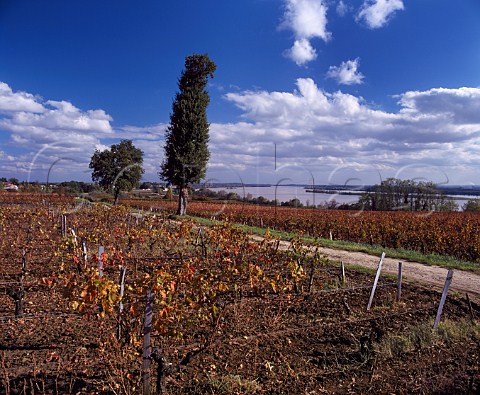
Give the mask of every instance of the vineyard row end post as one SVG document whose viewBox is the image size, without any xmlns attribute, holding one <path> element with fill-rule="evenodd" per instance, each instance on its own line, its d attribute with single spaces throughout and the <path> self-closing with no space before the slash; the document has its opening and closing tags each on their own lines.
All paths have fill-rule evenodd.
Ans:
<svg viewBox="0 0 480 395">
<path fill-rule="evenodd" d="M 370 310 L 373 300 L 376 289 L 378 282 L 383 263 L 385 256 L 385 252 L 382 252 L 381 258 L 379 262 L 375 278 L 371 293 L 367 307 L 367 311 Z"/>
<path fill-rule="evenodd" d="M 402 262 L 398 262 L 398 270 L 397 287 L 396 298 L 396 302 L 399 302 L 401 298 L 402 284 L 403 269 L 403 265 Z"/>
<path fill-rule="evenodd" d="M 152 320 L 153 314 L 153 294 L 149 289 L 147 292 L 145 312 L 144 326 L 143 349 L 143 395 L 152 395 L 151 382 L 151 376 L 150 372 L 151 360 L 151 354 L 152 350 L 151 345 Z"/>
<path fill-rule="evenodd" d="M 441 316 L 448 292 L 449 287 L 452 281 L 453 275 L 453 271 L 452 269 L 448 270 L 448 271 L 446 279 L 439 306 L 434 324 L 434 330 L 437 331 Z"/>
</svg>

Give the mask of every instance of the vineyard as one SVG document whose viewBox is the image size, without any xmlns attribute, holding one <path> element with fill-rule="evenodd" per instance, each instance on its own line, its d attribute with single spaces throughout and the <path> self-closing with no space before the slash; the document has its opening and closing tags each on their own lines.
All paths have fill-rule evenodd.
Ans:
<svg viewBox="0 0 480 395">
<path fill-rule="evenodd" d="M 472 394 L 480 390 L 480 306 L 466 301 L 464 295 L 449 294 L 437 332 L 432 329 L 441 294 L 412 284 L 404 284 L 398 301 L 397 279 L 380 276 L 372 308 L 367 310 L 374 275 L 348 269 L 344 278 L 338 262 L 331 262 L 314 249 L 306 251 L 295 237 L 286 252 L 279 248 L 279 242 L 267 234 L 263 241 L 254 243 L 248 235 L 228 224 L 201 227 L 188 220 L 169 219 L 169 203 L 137 201 L 115 207 L 81 204 L 63 196 L 0 193 L 0 394 L 240 394 L 401 393 Z M 455 215 L 405 216 L 401 213 L 363 213 L 355 217 L 348 213 L 305 210 L 286 210 L 238 205 L 213 206 L 206 203 L 193 203 L 188 207 L 191 214 L 220 218 L 322 237 L 344 238 L 389 246 L 403 246 L 456 256 L 462 247 L 472 261 L 477 261 L 479 217 Z"/>
<path fill-rule="evenodd" d="M 325 210 L 236 204 L 200 202 L 192 202 L 189 207 L 189 214 L 208 218 L 225 219 L 250 226 L 267 227 L 277 230 L 301 234 L 325 239 L 329 238 L 373 245 L 378 245 L 388 248 L 412 250 L 427 254 L 447 255 L 466 261 L 480 263 L 480 213 L 470 212 L 394 212 Z M 153 202 L 128 201 L 132 206 L 145 208 L 162 207 L 173 211 L 173 205 L 168 202 Z"/>
</svg>

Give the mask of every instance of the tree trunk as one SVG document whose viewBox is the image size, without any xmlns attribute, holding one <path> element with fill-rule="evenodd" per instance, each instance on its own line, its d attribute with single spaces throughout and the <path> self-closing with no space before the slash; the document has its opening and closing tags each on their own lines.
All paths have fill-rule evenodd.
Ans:
<svg viewBox="0 0 480 395">
<path fill-rule="evenodd" d="M 179 190 L 179 197 L 178 202 L 177 215 L 185 215 L 187 210 L 188 192 L 188 191 L 187 187 L 180 187 Z"/>
</svg>

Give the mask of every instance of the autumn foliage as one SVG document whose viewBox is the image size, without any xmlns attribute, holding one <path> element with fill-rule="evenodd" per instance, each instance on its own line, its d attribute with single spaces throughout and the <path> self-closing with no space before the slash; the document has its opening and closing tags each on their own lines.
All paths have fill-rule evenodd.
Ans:
<svg viewBox="0 0 480 395">
<path fill-rule="evenodd" d="M 359 243 L 418 251 L 424 254 L 434 254 L 451 256 L 465 261 L 480 262 L 480 214 L 473 212 L 387 212 L 326 210 L 235 204 L 200 202 L 192 202 L 190 209 L 191 215 L 209 218 L 224 219 L 251 226 L 263 227 L 320 238 L 349 241 Z M 143 207 L 163 207 L 169 211 L 168 202 L 146 202 Z M 131 205 L 140 205 L 143 203 L 131 201 Z"/>
</svg>

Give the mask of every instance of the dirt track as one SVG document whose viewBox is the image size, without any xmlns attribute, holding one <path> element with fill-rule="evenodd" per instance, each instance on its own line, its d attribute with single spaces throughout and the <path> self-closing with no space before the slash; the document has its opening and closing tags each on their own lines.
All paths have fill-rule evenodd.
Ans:
<svg viewBox="0 0 480 395">
<path fill-rule="evenodd" d="M 421 263 L 408 261 L 403 261 L 403 279 L 407 282 L 414 282 L 438 289 L 443 289 L 448 269 L 442 267 L 426 265 Z M 360 252 L 355 252 L 340 250 L 329 248 L 320 248 L 319 251 L 325 254 L 330 259 L 336 261 L 342 261 L 347 265 L 356 265 L 369 268 L 377 269 L 380 257 L 375 256 Z M 468 293 L 470 298 L 480 302 L 480 275 L 468 271 L 454 270 L 453 279 L 449 290 L 461 293 Z M 383 264 L 382 273 L 397 275 L 399 259 L 393 259 L 386 256 Z M 290 243 L 286 241 L 282 241 L 279 248 L 288 249 Z M 258 236 L 253 236 L 254 239 L 259 241 L 263 239 Z"/>
</svg>

